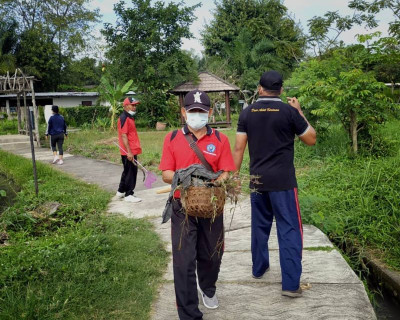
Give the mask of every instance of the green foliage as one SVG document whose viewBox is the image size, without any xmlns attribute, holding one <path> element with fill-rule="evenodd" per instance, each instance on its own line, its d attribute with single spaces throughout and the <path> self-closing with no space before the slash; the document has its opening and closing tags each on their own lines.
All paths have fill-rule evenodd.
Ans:
<svg viewBox="0 0 400 320">
<path fill-rule="evenodd" d="M 63 74 L 63 70 L 70 71 L 64 68 L 70 64 L 75 55 L 87 46 L 87 41 L 91 24 L 98 21 L 99 14 L 97 9 L 93 10 L 89 8 L 90 0 L 60 0 L 38 1 L 8 0 L 0 0 L 0 15 L 8 20 L 13 12 L 12 18 L 16 23 L 13 29 L 16 33 L 18 45 L 15 50 L 16 61 L 7 65 L 8 69 L 18 65 L 26 74 L 37 76 L 41 81 L 37 85 L 37 91 L 56 90 L 63 78 L 68 79 Z M 71 79 L 71 84 L 75 83 L 76 79 Z"/>
<path fill-rule="evenodd" d="M 264 0 L 260 1 L 250 0 L 221 0 L 217 2 L 213 20 L 206 26 L 202 35 L 206 58 L 206 65 L 209 70 L 230 81 L 236 82 L 241 88 L 254 90 L 262 72 L 269 69 L 275 69 L 287 76 L 298 62 L 304 56 L 305 38 L 300 29 L 287 13 L 287 8 L 278 0 Z"/>
<path fill-rule="evenodd" d="M 314 224 L 328 234 L 338 245 L 342 245 L 346 242 L 351 242 L 361 247 L 379 250 L 379 257 L 383 257 L 384 261 L 400 271 L 400 251 L 397 243 L 400 235 L 399 186 L 400 172 L 398 166 L 399 160 L 398 156 L 394 158 L 369 159 L 347 160 L 335 158 L 324 158 L 324 165 L 320 166 L 300 177 L 299 181 L 300 201 L 302 208 L 304 222 Z"/>
<path fill-rule="evenodd" d="M 14 54 L 17 43 L 17 35 L 16 33 L 17 23 L 14 19 L 9 16 L 2 16 L 0 19 L 0 74 L 6 74 L 7 71 L 15 69 L 15 63 L 16 63 Z"/>
<path fill-rule="evenodd" d="M 330 57 L 323 60 L 312 59 L 304 63 L 293 73 L 292 79 L 286 84 L 296 88 L 288 94 L 298 94 L 303 106 L 314 118 L 310 116 L 310 121 L 314 124 L 313 120 L 318 117 L 317 128 L 326 129 L 326 123 L 341 123 L 351 139 L 353 152 L 357 154 L 359 143 L 364 150 L 369 148 L 373 143 L 375 129 L 377 125 L 385 121 L 394 107 L 391 100 L 383 93 L 385 86 L 376 80 L 373 72 L 366 72 L 360 69 L 364 64 L 359 55 L 354 55 L 354 46 L 346 49 L 334 50 Z"/>
<path fill-rule="evenodd" d="M 109 113 L 109 107 L 101 106 L 79 106 L 77 107 L 60 108 L 60 114 L 63 115 L 68 126 L 78 127 L 85 125 L 93 125 L 96 121 L 99 118 L 103 119 L 108 117 Z"/>
<path fill-rule="evenodd" d="M 17 120 L 10 120 L 6 119 L 4 120 L 0 120 L 0 135 L 11 134 L 18 134 L 18 124 Z"/>
<path fill-rule="evenodd" d="M 57 76 L 59 72 L 58 70 L 59 56 L 57 52 L 57 46 L 54 42 L 49 42 L 42 29 L 38 28 L 24 31 L 20 36 L 20 40 L 16 50 L 16 60 L 17 65 L 25 74 L 37 77 L 37 78 L 42 81 L 35 83 L 35 90 L 39 91 L 50 90 L 56 90 L 58 78 Z"/>
<path fill-rule="evenodd" d="M 0 319 L 18 319 L 22 318 L 35 319 L 148 319 L 152 301 L 166 265 L 167 254 L 160 240 L 151 230 L 151 226 L 148 222 L 120 217 L 100 215 L 106 208 L 111 195 L 97 187 L 80 182 L 46 165 L 38 163 L 39 189 L 39 197 L 35 196 L 32 179 L 31 162 L 27 159 L 5 153 L 0 151 L 0 171 L 5 173 L 23 188 L 18 194 L 15 205 L 8 208 L 0 217 L 0 230 L 8 232 L 9 240 L 8 245 L 0 247 Z M 54 214 L 48 215 L 44 209 L 46 204 L 57 202 L 61 205 Z"/>
<path fill-rule="evenodd" d="M 101 65 L 93 58 L 85 57 L 78 60 L 71 60 L 63 70 L 63 76 L 58 90 L 63 91 L 87 91 L 89 90 L 81 87 L 88 86 L 96 86 L 100 83 L 101 73 Z"/>
<path fill-rule="evenodd" d="M 123 1 L 115 5 L 114 10 L 117 16 L 116 27 L 106 23 L 103 33 L 110 48 L 106 55 L 111 62 L 107 67 L 113 78 L 123 82 L 133 78 L 134 83 L 141 95 L 141 103 L 140 108 L 147 116 L 148 123 L 151 127 L 155 122 L 164 120 L 167 102 L 167 91 L 177 84 L 196 77 L 196 64 L 190 53 L 181 50 L 182 38 L 192 38 L 189 27 L 195 18 L 192 11 L 200 5 L 187 7 L 179 3 L 165 3 L 161 1 L 153 2 L 149 0 L 132 0 L 132 7 L 128 8 Z"/>
<path fill-rule="evenodd" d="M 111 105 L 111 118 L 110 127 L 111 129 L 115 128 L 115 122 L 116 117 L 122 110 L 122 101 L 125 97 L 126 93 L 132 90 L 136 90 L 138 89 L 132 86 L 133 80 L 129 80 L 123 85 L 118 84 L 114 85 L 110 81 L 109 77 L 104 75 L 101 79 L 101 83 L 98 88 L 100 95 L 101 100 L 109 102 Z"/>
<path fill-rule="evenodd" d="M 387 9 L 392 12 L 394 17 L 394 21 L 389 22 L 389 28 L 388 30 L 390 35 L 400 40 L 400 4 L 398 1 L 386 0 L 374 0 L 370 1 L 362 0 L 353 0 L 349 2 L 349 8 L 355 9 L 366 14 L 373 17 L 382 10 Z"/>
</svg>

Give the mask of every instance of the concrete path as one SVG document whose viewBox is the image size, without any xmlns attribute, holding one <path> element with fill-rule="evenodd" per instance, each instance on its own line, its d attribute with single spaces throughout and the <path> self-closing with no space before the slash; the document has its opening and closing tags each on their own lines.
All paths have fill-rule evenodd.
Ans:
<svg viewBox="0 0 400 320">
<path fill-rule="evenodd" d="M 113 193 L 117 191 L 122 171 L 122 165 L 115 164 L 104 160 L 97 160 L 75 155 L 64 153 L 64 161 L 63 165 L 54 164 L 53 167 L 68 173 L 75 177 L 80 179 L 88 183 L 96 183 L 104 189 Z M 0 149 L 14 153 L 22 156 L 31 159 L 31 153 L 29 137 L 21 135 L 0 135 Z M 40 161 L 51 164 L 53 157 L 51 150 L 47 148 L 39 148 L 35 147 L 35 158 Z M 138 172 L 137 185 L 136 189 L 138 192 L 145 189 L 143 182 L 143 173 L 139 170 Z M 157 187 L 164 186 L 166 185 L 160 179 L 152 186 Z"/>
<path fill-rule="evenodd" d="M 270 270 L 261 280 L 256 280 L 251 277 L 250 229 L 250 204 L 246 196 L 233 211 L 231 204 L 225 207 L 226 242 L 219 280 L 217 284 L 217 292 L 221 307 L 215 310 L 208 310 L 199 304 L 205 320 L 299 319 L 376 319 L 374 312 L 362 283 L 324 234 L 314 226 L 304 224 L 303 272 L 301 281 L 305 289 L 303 297 L 295 299 L 281 296 L 281 277 L 279 263 L 279 254 L 275 226 L 273 227 L 269 243 L 271 265 Z M 146 218 L 153 223 L 156 231 L 165 242 L 167 250 L 171 252 L 170 229 L 170 222 L 161 225 L 161 216 L 168 194 L 156 194 L 157 189 L 166 185 L 159 181 L 154 189 L 145 190 L 138 178 L 137 196 L 142 198 L 143 202 L 133 205 L 114 198 L 109 205 L 108 212 L 122 214 L 130 218 Z M 66 154 L 65 165 L 55 167 L 90 183 L 96 183 L 110 192 L 115 192 L 121 172 L 121 166 L 106 162 Z M 159 290 L 159 294 L 153 306 L 151 319 L 156 320 L 165 320 L 178 319 L 176 309 L 171 260 L 164 276 L 164 281 Z M 15 139 L 12 144 L 7 144 L 6 140 L 0 136 L 0 148 L 19 154 L 29 158 L 30 154 L 29 144 L 21 138 Z M 35 149 L 40 161 L 48 162 L 52 160 L 51 152 L 47 149 Z"/>
</svg>

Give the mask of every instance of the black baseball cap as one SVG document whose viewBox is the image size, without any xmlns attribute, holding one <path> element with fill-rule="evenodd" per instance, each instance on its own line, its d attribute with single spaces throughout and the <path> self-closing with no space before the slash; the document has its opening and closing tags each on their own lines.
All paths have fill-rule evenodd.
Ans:
<svg viewBox="0 0 400 320">
<path fill-rule="evenodd" d="M 269 90 L 280 90 L 283 84 L 283 79 L 280 73 L 274 70 L 264 72 L 261 77 L 259 83 L 264 89 Z"/>
<path fill-rule="evenodd" d="M 205 92 L 198 90 L 193 90 L 185 95 L 184 100 L 184 106 L 187 112 L 188 111 L 194 109 L 200 109 L 207 112 L 210 110 L 210 106 L 211 106 L 210 100 L 208 96 Z"/>
</svg>

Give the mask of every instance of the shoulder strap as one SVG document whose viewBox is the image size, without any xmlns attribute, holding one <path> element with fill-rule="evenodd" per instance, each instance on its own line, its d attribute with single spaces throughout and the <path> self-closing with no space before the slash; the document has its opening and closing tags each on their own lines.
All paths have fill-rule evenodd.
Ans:
<svg viewBox="0 0 400 320">
<path fill-rule="evenodd" d="M 173 131 L 170 138 L 170 142 L 175 138 L 178 132 L 178 130 L 177 129 Z"/>
<path fill-rule="evenodd" d="M 215 129 L 214 131 L 217 138 L 221 143 L 220 131 L 219 133 L 219 131 Z"/>
<path fill-rule="evenodd" d="M 184 135 L 189 144 L 191 148 L 195 153 L 206 169 L 212 172 L 213 172 L 213 170 L 211 166 L 205 158 L 204 156 L 198 147 L 196 143 L 193 139 L 190 133 Z"/>
</svg>

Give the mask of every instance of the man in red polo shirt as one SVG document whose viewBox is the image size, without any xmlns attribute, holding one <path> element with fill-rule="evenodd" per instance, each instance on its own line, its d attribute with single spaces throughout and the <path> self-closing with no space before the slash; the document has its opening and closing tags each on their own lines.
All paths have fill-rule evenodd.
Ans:
<svg viewBox="0 0 400 320">
<path fill-rule="evenodd" d="M 137 173 L 137 167 L 133 162 L 142 151 L 135 124 L 134 117 L 136 111 L 136 107 L 140 102 L 131 97 L 129 97 L 124 100 L 123 104 L 124 110 L 118 120 L 118 132 L 120 151 L 122 161 L 124 169 L 121 178 L 118 190 L 116 196 L 120 198 L 124 198 L 125 201 L 134 203 L 142 201 L 142 200 L 134 195 L 134 189 L 136 185 Z"/>
<path fill-rule="evenodd" d="M 201 295 L 205 307 L 212 309 L 218 308 L 218 300 L 216 294 L 216 282 L 218 278 L 223 251 L 224 232 L 223 215 L 217 216 L 212 223 L 210 218 L 203 218 L 186 216 L 179 198 L 179 193 L 175 193 L 172 203 L 173 209 L 171 220 L 173 262 L 174 282 L 178 312 L 180 320 L 193 320 L 202 319 L 203 314 L 198 307 L 198 296 L 196 288 L 196 271 L 198 279 L 197 287 Z M 235 171 L 235 167 L 228 138 L 221 133 L 213 129 L 206 124 L 211 113 L 210 106 L 210 100 L 205 92 L 195 90 L 186 95 L 184 101 L 185 106 L 181 111 L 186 121 L 186 125 L 180 130 L 176 130 L 167 134 L 164 141 L 163 151 L 159 169 L 163 171 L 162 175 L 164 182 L 171 183 L 176 170 L 187 168 L 194 164 L 202 163 L 190 146 L 184 135 L 191 135 L 200 150 L 215 172 L 220 170 L 225 171 L 219 176 L 218 180 L 226 179 L 229 175 L 229 171 Z M 217 248 L 222 248 L 219 252 Z"/>
</svg>

